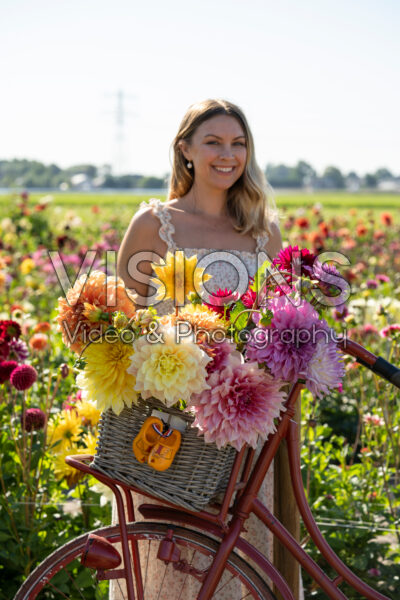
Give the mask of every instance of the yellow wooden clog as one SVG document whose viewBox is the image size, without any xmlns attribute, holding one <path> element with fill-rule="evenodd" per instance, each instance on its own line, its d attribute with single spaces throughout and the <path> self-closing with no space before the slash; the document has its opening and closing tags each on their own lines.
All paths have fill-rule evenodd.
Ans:
<svg viewBox="0 0 400 600">
<path fill-rule="evenodd" d="M 132 448 L 137 460 L 142 463 L 147 462 L 149 454 L 151 450 L 162 434 L 163 428 L 163 423 L 158 417 L 149 417 L 144 422 L 137 436 L 134 438 Z"/>
<path fill-rule="evenodd" d="M 178 430 L 170 429 L 157 440 L 150 451 L 147 462 L 154 470 L 163 471 L 170 467 L 181 444 L 181 434 Z"/>
</svg>

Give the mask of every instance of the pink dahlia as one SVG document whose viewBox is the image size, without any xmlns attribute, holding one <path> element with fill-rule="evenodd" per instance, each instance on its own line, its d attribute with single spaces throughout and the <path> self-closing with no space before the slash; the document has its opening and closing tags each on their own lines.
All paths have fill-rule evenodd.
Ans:
<svg viewBox="0 0 400 600">
<path fill-rule="evenodd" d="M 30 365 L 20 365 L 14 369 L 11 374 L 10 379 L 11 384 L 18 390 L 21 391 L 28 389 L 34 384 L 37 379 L 37 372 L 35 368 Z"/>
<path fill-rule="evenodd" d="M 400 324 L 392 324 L 388 326 L 387 326 L 381 330 L 380 335 L 385 338 L 390 337 L 396 334 L 400 334 Z"/>
<path fill-rule="evenodd" d="M 212 359 L 206 366 L 207 373 L 209 374 L 226 366 L 229 361 L 232 354 L 236 355 L 241 361 L 241 355 L 236 349 L 236 345 L 226 339 L 221 342 L 202 343 L 201 347 Z"/>
<path fill-rule="evenodd" d="M 274 419 L 278 417 L 284 408 L 285 393 L 281 391 L 282 381 L 273 378 L 255 363 L 242 363 L 236 357 L 232 357 L 227 365 L 219 371 L 212 372 L 206 381 L 211 387 L 199 394 L 192 395 L 188 407 L 194 410 L 195 414 L 194 426 L 199 427 L 199 433 L 204 434 L 205 443 L 215 442 L 218 448 L 231 444 L 239 451 L 245 443 L 255 448 L 257 444 L 258 434 L 265 440 L 275 429 Z"/>
<path fill-rule="evenodd" d="M 274 376 L 282 377 L 286 381 L 294 382 L 305 373 L 308 363 L 313 355 L 316 343 L 321 338 L 326 339 L 330 330 L 325 320 L 319 318 L 318 314 L 310 304 L 302 299 L 297 307 L 290 301 L 294 299 L 284 296 L 278 296 L 269 300 L 268 307 L 274 314 L 269 327 L 259 327 L 260 313 L 253 313 L 253 320 L 256 324 L 256 328 L 251 330 L 249 340 L 246 347 L 246 359 L 266 364 Z"/>
<path fill-rule="evenodd" d="M 29 432 L 34 430 L 38 430 L 43 429 L 46 422 L 46 415 L 41 409 L 37 408 L 28 408 L 21 416 L 21 424 L 24 429 Z"/>
<path fill-rule="evenodd" d="M 18 367 L 18 363 L 15 361 L 11 360 L 9 361 L 4 361 L 0 362 L 0 384 L 4 383 L 10 379 L 11 374 L 16 367 Z"/>
<path fill-rule="evenodd" d="M 238 293 L 234 293 L 226 288 L 223 291 L 220 287 L 217 291 L 209 294 L 210 303 L 204 302 L 204 303 L 208 308 L 219 314 L 223 316 L 224 312 L 224 306 L 227 305 L 226 314 L 227 318 L 228 318 L 234 302 L 238 300 Z"/>
</svg>

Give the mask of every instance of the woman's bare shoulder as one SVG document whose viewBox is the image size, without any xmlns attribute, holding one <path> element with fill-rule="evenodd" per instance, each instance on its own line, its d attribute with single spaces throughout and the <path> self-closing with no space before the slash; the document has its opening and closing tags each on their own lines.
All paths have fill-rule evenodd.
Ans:
<svg viewBox="0 0 400 600">
<path fill-rule="evenodd" d="M 275 258 L 282 248 L 282 238 L 279 223 L 277 220 L 274 220 L 269 223 L 269 233 L 268 240 L 264 247 L 265 252 L 267 253 L 270 259 Z"/>
</svg>

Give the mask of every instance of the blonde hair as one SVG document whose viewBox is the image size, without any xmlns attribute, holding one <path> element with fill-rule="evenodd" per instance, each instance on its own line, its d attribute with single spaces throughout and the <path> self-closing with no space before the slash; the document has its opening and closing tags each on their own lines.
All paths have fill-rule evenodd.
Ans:
<svg viewBox="0 0 400 600">
<path fill-rule="evenodd" d="M 256 162 L 253 136 L 243 112 L 238 106 L 226 100 L 220 99 L 209 99 L 191 105 L 183 118 L 176 136 L 171 145 L 173 152 L 172 169 L 167 200 L 183 197 L 191 188 L 194 181 L 194 172 L 187 167 L 187 162 L 179 144 L 182 139 L 190 144 L 193 134 L 202 123 L 217 115 L 228 115 L 234 117 L 242 127 L 246 138 L 247 154 L 246 162 L 244 171 L 240 178 L 229 189 L 227 195 L 227 211 L 234 221 L 236 230 L 244 234 L 249 233 L 258 234 L 267 231 L 271 233 L 269 224 L 277 218 L 275 203 L 272 188 L 268 183 L 263 172 Z"/>
</svg>

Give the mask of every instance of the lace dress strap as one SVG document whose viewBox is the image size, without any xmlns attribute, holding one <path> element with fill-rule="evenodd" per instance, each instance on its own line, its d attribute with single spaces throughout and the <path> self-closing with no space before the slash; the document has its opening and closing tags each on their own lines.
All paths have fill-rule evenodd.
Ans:
<svg viewBox="0 0 400 600">
<path fill-rule="evenodd" d="M 147 201 L 142 201 L 139 208 L 140 209 L 151 207 L 153 209 L 153 213 L 158 217 L 161 223 L 161 226 L 159 230 L 159 237 L 168 245 L 168 251 L 174 252 L 177 248 L 172 236 L 175 232 L 175 228 L 171 221 L 171 216 L 167 206 L 160 199 L 152 198 Z"/>
<path fill-rule="evenodd" d="M 256 248 L 255 253 L 260 252 L 265 249 L 265 246 L 269 239 L 269 235 L 267 232 L 264 232 L 254 235 L 254 237 L 256 240 Z"/>
</svg>

